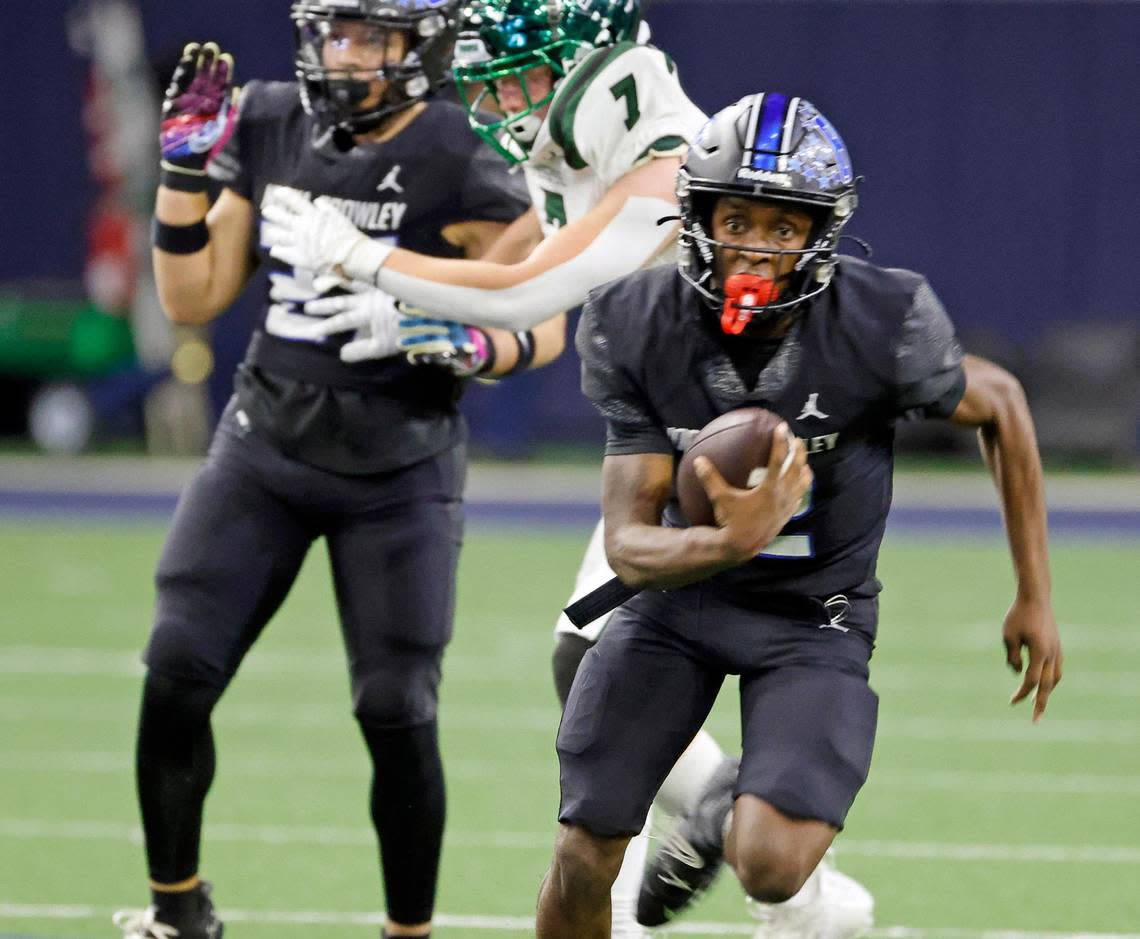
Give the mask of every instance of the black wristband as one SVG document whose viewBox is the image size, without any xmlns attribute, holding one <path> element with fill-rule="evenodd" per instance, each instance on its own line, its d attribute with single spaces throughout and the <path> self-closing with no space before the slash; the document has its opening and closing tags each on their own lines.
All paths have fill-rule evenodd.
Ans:
<svg viewBox="0 0 1140 939">
<path fill-rule="evenodd" d="M 177 191 L 191 193 L 200 193 L 208 191 L 209 179 L 205 171 L 197 171 L 182 169 L 163 161 L 161 164 L 160 185 Z"/>
<path fill-rule="evenodd" d="M 535 341 L 533 331 L 517 331 L 513 335 L 518 347 L 518 353 L 516 361 L 512 367 L 503 374 L 509 375 L 526 370 L 534 360 L 535 354 Z"/>
<path fill-rule="evenodd" d="M 152 225 L 152 243 L 155 248 L 171 254 L 186 255 L 197 253 L 206 247 L 210 240 L 209 230 L 204 220 L 189 225 L 179 226 L 166 224 L 155 218 Z"/>
</svg>

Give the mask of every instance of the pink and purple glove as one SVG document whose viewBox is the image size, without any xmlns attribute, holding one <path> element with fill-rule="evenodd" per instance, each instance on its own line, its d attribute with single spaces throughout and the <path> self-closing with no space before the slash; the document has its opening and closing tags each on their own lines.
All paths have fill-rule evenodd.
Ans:
<svg viewBox="0 0 1140 939">
<path fill-rule="evenodd" d="M 191 43 L 186 46 L 165 94 L 160 132 L 162 184 L 181 191 L 200 192 L 206 188 L 208 163 L 224 145 L 232 133 L 237 116 L 237 90 L 233 86 L 234 61 L 231 55 L 221 52 L 216 43 Z"/>
</svg>

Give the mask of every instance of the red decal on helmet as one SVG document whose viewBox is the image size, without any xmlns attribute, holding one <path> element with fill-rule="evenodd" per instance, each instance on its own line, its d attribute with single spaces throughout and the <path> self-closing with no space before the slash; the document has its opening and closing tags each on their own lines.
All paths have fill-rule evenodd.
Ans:
<svg viewBox="0 0 1140 939">
<path fill-rule="evenodd" d="M 727 277 L 724 286 L 725 300 L 721 320 L 722 331 L 730 335 L 738 335 L 743 332 L 751 320 L 754 311 L 750 309 L 741 309 L 741 307 L 758 307 L 774 302 L 780 294 L 780 287 L 776 281 L 753 274 L 734 274 Z"/>
</svg>

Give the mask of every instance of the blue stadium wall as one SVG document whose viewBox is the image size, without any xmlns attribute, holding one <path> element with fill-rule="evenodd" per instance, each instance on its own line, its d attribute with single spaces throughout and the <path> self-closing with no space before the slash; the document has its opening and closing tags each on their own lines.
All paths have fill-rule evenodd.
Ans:
<svg viewBox="0 0 1140 939">
<path fill-rule="evenodd" d="M 1029 344 L 1052 325 L 1086 319 L 1135 322 L 1140 316 L 1138 177 L 1140 118 L 1134 99 L 1140 84 L 1140 3 L 979 0 L 659 0 L 648 9 L 656 43 L 674 55 L 689 94 L 708 111 L 765 87 L 789 91 L 813 99 L 838 125 L 865 180 L 860 210 L 849 230 L 871 242 L 878 262 L 926 272 L 964 332 L 990 335 L 1015 346 Z M 79 278 L 83 257 L 83 225 L 89 197 L 79 111 L 83 64 L 67 49 L 64 0 L 6 7 L 0 84 L 0 219 L 0 283 L 30 278 Z M 289 77 L 293 43 L 285 0 L 197 0 L 192 5 L 142 0 L 148 42 L 153 61 L 169 63 L 186 40 L 213 38 L 235 51 L 240 76 Z M 526 451 L 533 438 L 598 440 L 598 421 L 566 385 L 577 383 L 573 354 L 550 369 L 469 397 L 478 437 L 505 451 Z M 217 332 L 223 362 L 236 359 L 252 315 L 247 306 L 224 318 Z"/>
</svg>

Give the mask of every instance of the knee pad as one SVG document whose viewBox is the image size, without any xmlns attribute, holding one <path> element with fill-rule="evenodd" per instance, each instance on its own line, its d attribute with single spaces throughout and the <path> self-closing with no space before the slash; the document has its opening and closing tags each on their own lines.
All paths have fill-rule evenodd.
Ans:
<svg viewBox="0 0 1140 939">
<path fill-rule="evenodd" d="M 391 655 L 385 664 L 353 677 L 353 714 L 362 725 L 377 728 L 400 728 L 432 723 L 436 721 L 441 654 L 435 652 L 417 655 Z"/>
<path fill-rule="evenodd" d="M 223 666 L 223 660 L 218 650 L 213 647 L 207 630 L 187 627 L 187 619 L 160 617 L 156 622 L 143 655 L 143 659 L 151 674 L 159 673 L 164 676 L 178 676 L 187 682 L 202 683 L 224 688 L 232 677 Z"/>
<path fill-rule="evenodd" d="M 150 743 L 160 742 L 169 735 L 179 735 L 198 731 L 208 726 L 211 712 L 222 693 L 222 689 L 205 683 L 161 675 L 152 670 L 147 673 L 143 690 L 140 724 L 140 737 Z"/>
<path fill-rule="evenodd" d="M 557 637 L 552 657 L 552 666 L 555 689 L 561 705 L 564 708 L 581 660 L 594 643 L 584 637 L 567 633 L 560 633 Z"/>
</svg>

